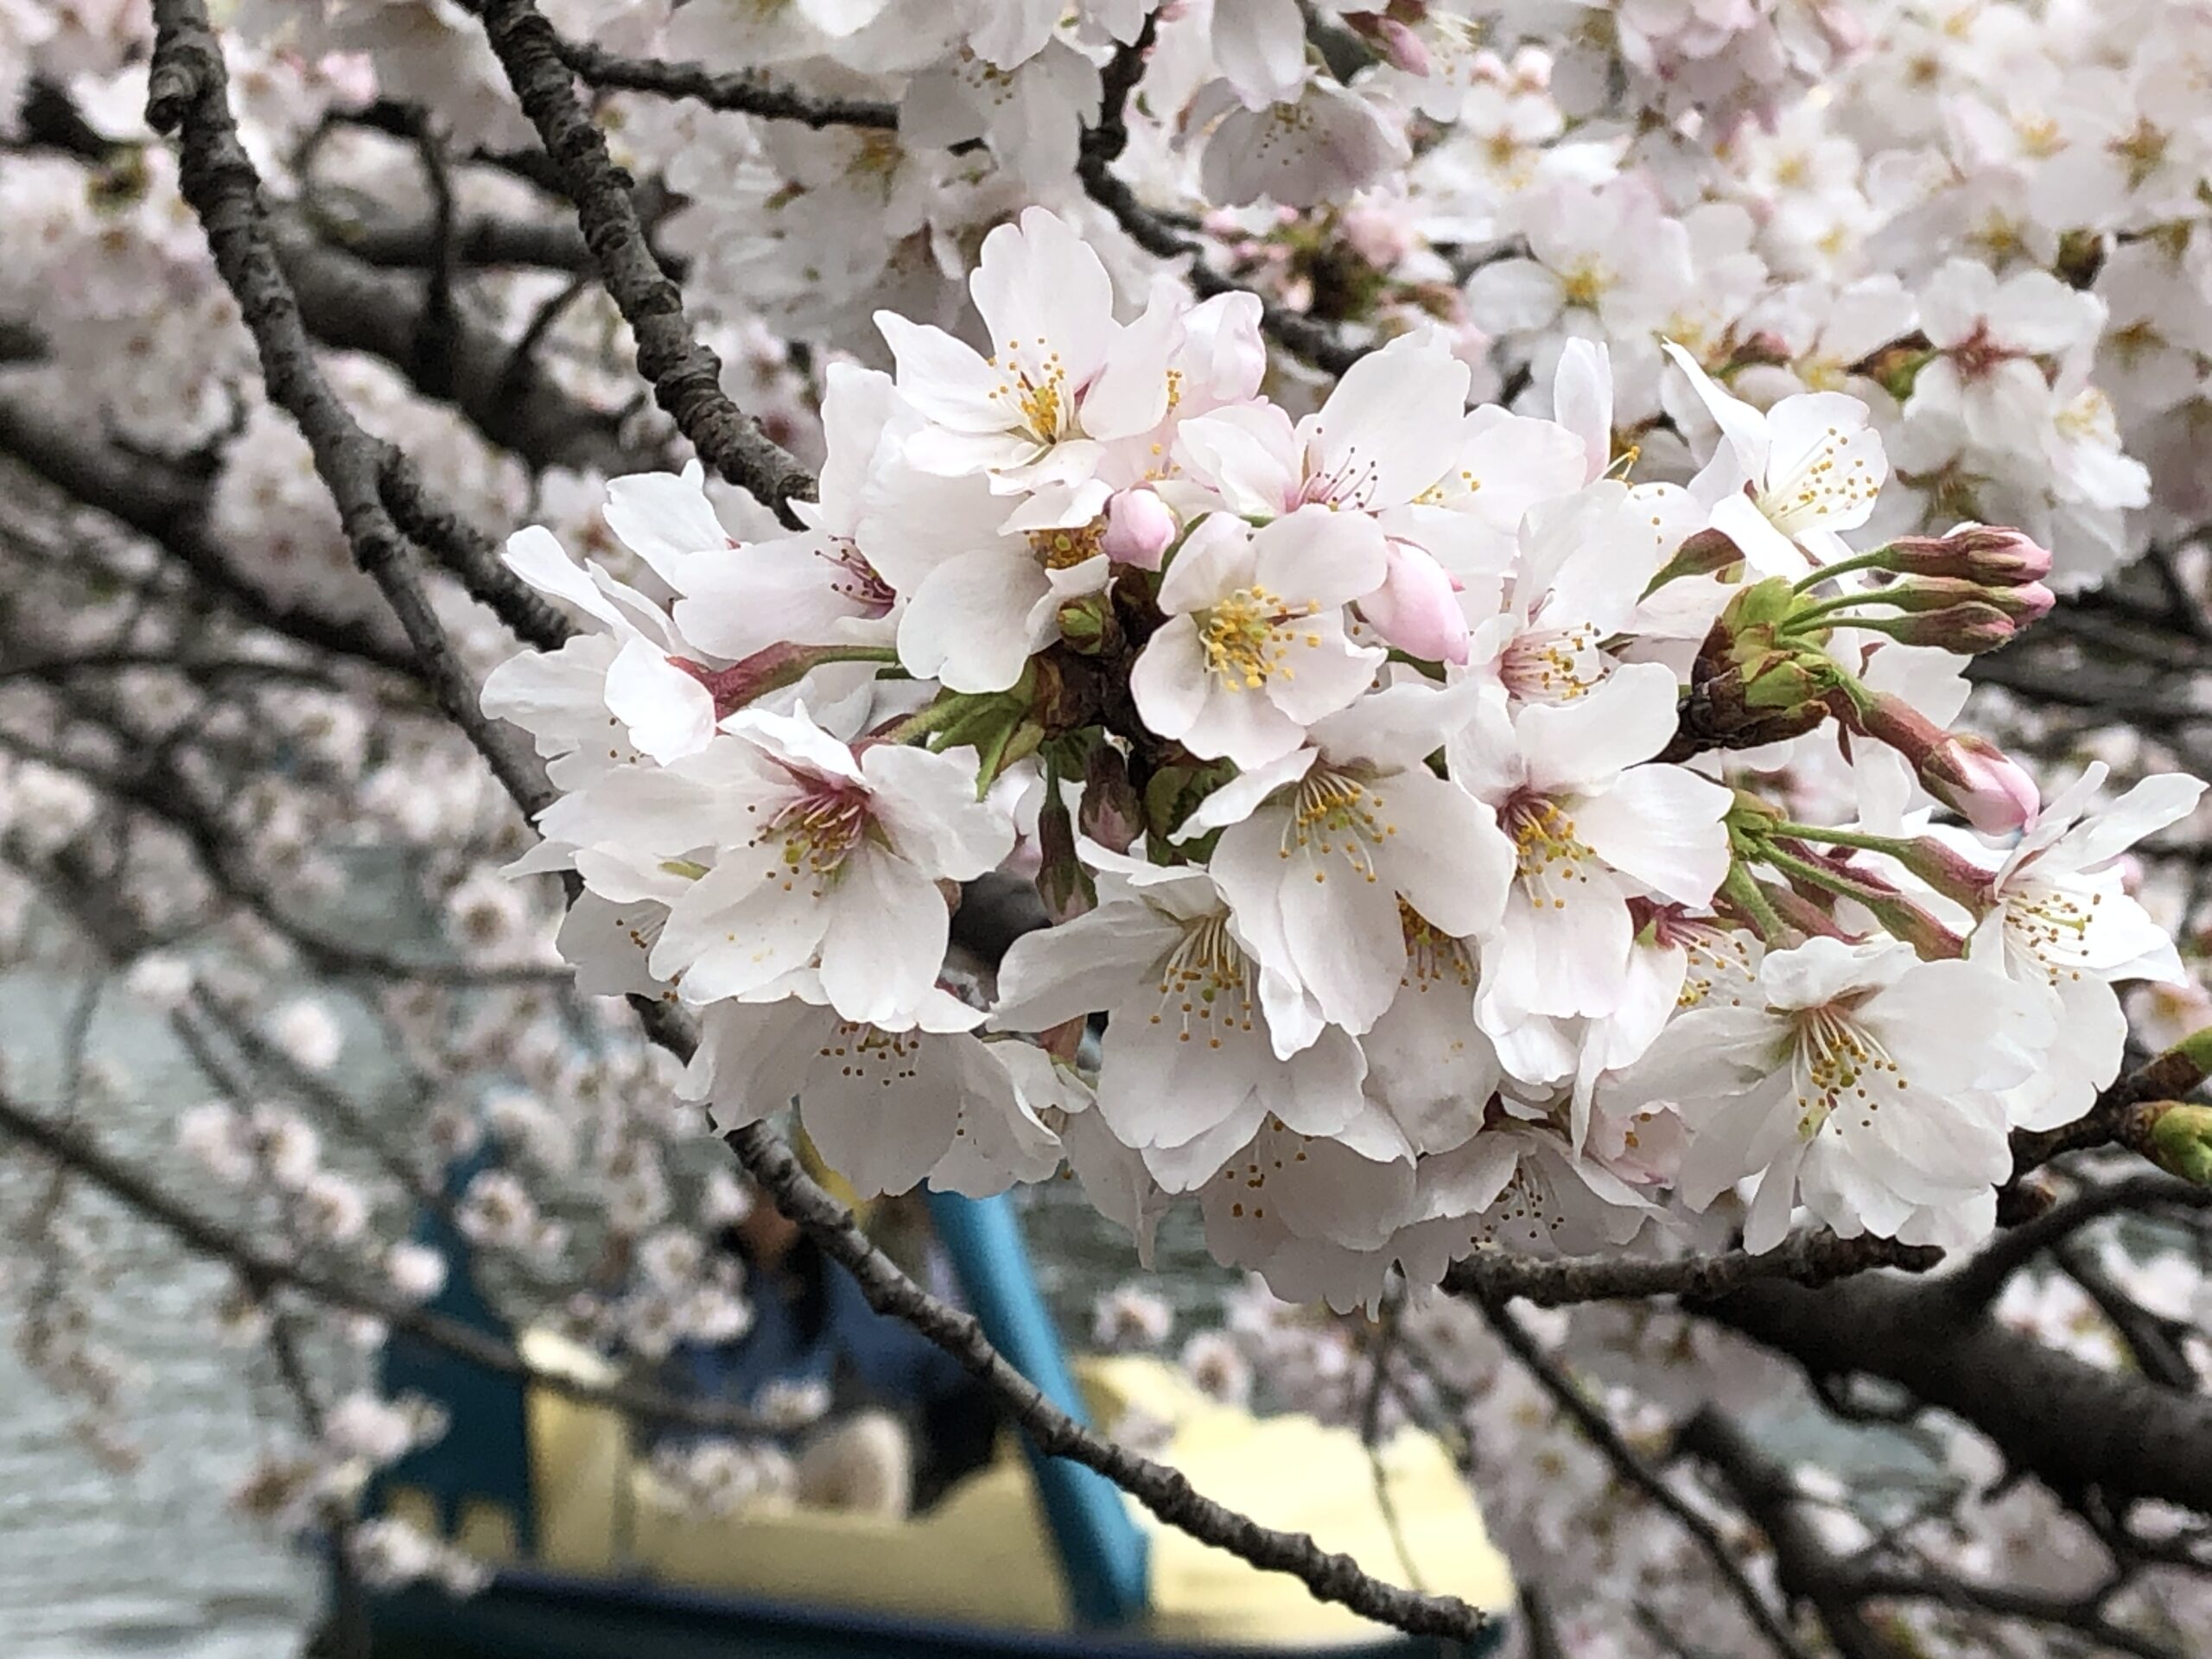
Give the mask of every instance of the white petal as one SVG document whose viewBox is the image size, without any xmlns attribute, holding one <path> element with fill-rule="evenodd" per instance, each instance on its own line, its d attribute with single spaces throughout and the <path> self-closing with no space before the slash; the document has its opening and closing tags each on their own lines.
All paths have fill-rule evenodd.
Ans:
<svg viewBox="0 0 2212 1659">
<path fill-rule="evenodd" d="M 992 693 L 1010 688 L 1020 677 L 1034 645 L 1029 636 L 1029 615 L 1038 602 L 1050 592 L 1050 584 L 1037 561 L 1020 553 L 987 549 L 953 558 L 931 571 L 909 601 L 899 624 L 898 638 L 901 664 L 918 678 L 939 678 L 950 690 Z"/>
<path fill-rule="evenodd" d="M 1676 683 L 1672 671 L 1659 664 L 1632 664 L 1621 666 L 1586 696 L 1571 702 L 1531 706 L 1522 710 L 1513 726 L 1527 759 L 1529 786 L 1544 794 L 1602 791 L 1630 767 L 1649 760 L 1672 741 L 1677 726 Z"/>
<path fill-rule="evenodd" d="M 700 476 L 687 469 L 686 474 L 646 473 L 610 479 L 603 516 L 609 530 L 673 588 L 683 589 L 682 575 L 689 561 L 698 554 L 726 550 L 734 544 L 706 495 Z"/>
<path fill-rule="evenodd" d="M 969 881 L 995 868 L 1012 850 L 1015 833 L 1010 818 L 996 803 L 976 799 L 971 752 L 961 748 L 938 754 L 913 746 L 874 744 L 861 752 L 862 775 L 875 792 L 871 808 L 902 856 L 913 861 L 928 878 Z"/>
<path fill-rule="evenodd" d="M 1608 791 L 1577 798 L 1572 810 L 1578 837 L 1613 867 L 1670 899 L 1687 905 L 1706 905 L 1726 874 L 1732 859 L 1723 820 L 1733 802 L 1732 791 L 1679 766 L 1649 765 L 1632 768 Z"/>
<path fill-rule="evenodd" d="M 934 882 L 909 862 L 870 847 L 849 855 L 828 904 L 830 917 L 820 944 L 822 985 L 832 1006 L 846 1019 L 888 1026 L 904 1025 L 910 1013 L 934 985 L 943 965 L 950 930 L 949 911 Z"/>
<path fill-rule="evenodd" d="M 605 685 L 608 709 L 627 727 L 631 742 L 640 751 L 664 765 L 704 747 L 715 731 L 715 698 L 697 678 L 671 663 L 664 651 L 642 638 L 633 638 L 625 645 L 607 671 Z"/>
</svg>

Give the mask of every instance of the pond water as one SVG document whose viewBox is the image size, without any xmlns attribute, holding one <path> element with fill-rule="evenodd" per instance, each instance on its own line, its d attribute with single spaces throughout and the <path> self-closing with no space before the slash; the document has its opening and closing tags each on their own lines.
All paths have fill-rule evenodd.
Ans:
<svg viewBox="0 0 2212 1659">
<path fill-rule="evenodd" d="M 73 1410 L 26 1370 L 14 1347 L 13 1311 L 0 1316 L 0 1651 L 16 1659 L 285 1659 L 296 1653 L 316 1594 L 308 1564 L 229 1511 L 226 1497 L 263 1442 L 256 1392 L 273 1389 L 274 1379 L 251 1372 L 193 1323 L 226 1280 L 222 1268 L 181 1255 L 162 1232 L 126 1212 L 80 1196 L 75 1208 L 116 1272 L 97 1300 L 99 1333 L 133 1366 L 131 1425 L 141 1462 L 128 1471 L 103 1467 L 72 1433 Z M 174 1113 L 192 1100 L 189 1068 L 156 1022 L 139 1019 L 125 1028 L 104 1017 L 95 1042 L 125 1042 L 142 1092 L 99 1126 L 109 1145 L 168 1151 Z M 29 1099 L 53 1098 L 53 1036 L 67 1021 L 72 987 L 26 973 L 0 977 L 0 1046 L 12 1089 Z M 11 1200 L 35 1178 L 22 1160 L 0 1159 L 0 1187 Z M 0 1270 L 18 1275 L 30 1270 L 10 1238 Z"/>
</svg>

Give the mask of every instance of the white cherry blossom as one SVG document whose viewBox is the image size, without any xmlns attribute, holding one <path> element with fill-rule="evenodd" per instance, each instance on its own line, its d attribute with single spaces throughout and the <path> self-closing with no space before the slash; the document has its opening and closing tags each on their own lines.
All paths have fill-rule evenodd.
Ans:
<svg viewBox="0 0 2212 1659">
<path fill-rule="evenodd" d="M 1473 714 L 1478 685 L 1438 690 L 1423 682 L 1391 686 L 1313 724 L 1306 746 L 1217 790 L 1186 822 L 1184 835 L 1222 830 L 1208 866 L 1264 966 L 1301 991 L 1323 1019 L 1356 1035 L 1367 1032 L 1396 997 L 1408 963 L 1403 912 L 1440 935 L 1458 938 L 1485 934 L 1497 924 L 1513 870 L 1513 850 L 1487 806 L 1429 770 L 1427 760 Z M 1279 1027 L 1293 1023 L 1293 1011 L 1271 1006 L 1270 1020 Z"/>
<path fill-rule="evenodd" d="M 1307 505 L 1255 531 L 1230 513 L 1213 513 L 1197 525 L 1177 550 L 1161 583 L 1159 603 L 1169 620 L 1148 641 L 1130 673 L 1130 689 L 1149 728 L 1207 758 L 1224 757 L 1242 766 L 1261 766 L 1295 751 L 1310 723 L 1347 707 L 1370 685 L 1384 652 L 1351 642 L 1342 607 L 1381 585 L 1387 568 L 1385 537 L 1372 519 Z"/>
<path fill-rule="evenodd" d="M 2012 1164 L 2001 1092 L 2026 1080 L 2038 1064 L 2050 1032 L 2031 995 L 1986 968 L 1968 962 L 1921 962 L 1908 946 L 1882 940 L 1854 946 L 1821 937 L 1765 957 L 1753 995 L 1695 1007 L 1670 1024 L 1625 1081 L 1638 1096 L 1674 1101 L 1693 1131 L 1676 1190 L 1696 1209 L 1749 1175 L 1761 1179 L 1745 1230 L 1747 1249 L 1768 1250 L 1784 1236 L 1799 1189 L 1825 1224 L 1849 1235 L 1868 1228 L 1892 1237 L 1919 1210 L 1969 1204 L 2009 1176 Z"/>
</svg>

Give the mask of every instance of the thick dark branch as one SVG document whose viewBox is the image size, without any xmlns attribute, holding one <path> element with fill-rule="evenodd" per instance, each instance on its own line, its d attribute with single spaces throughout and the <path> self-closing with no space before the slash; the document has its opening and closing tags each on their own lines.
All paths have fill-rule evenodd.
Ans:
<svg viewBox="0 0 2212 1659">
<path fill-rule="evenodd" d="M 720 359 L 695 337 L 686 316 L 681 291 L 656 263 L 624 175 L 613 164 L 601 133 L 580 99 L 555 34 L 531 0 L 486 0 L 482 12 L 488 38 L 525 113 L 537 129 L 600 269 L 605 287 L 633 331 L 639 370 L 653 386 L 658 401 L 709 464 L 791 522 L 790 502 L 813 496 L 816 481 L 798 460 L 774 442 L 721 389 Z"/>
<path fill-rule="evenodd" d="M 1945 1281 L 1916 1283 L 1889 1274 L 1867 1274 L 1815 1290 L 1782 1282 L 1751 1283 L 1697 1307 L 1697 1312 L 1796 1360 L 1815 1378 L 1871 1376 L 1898 1384 L 1925 1405 L 1950 1411 L 1989 1437 L 2017 1467 L 2036 1475 L 2062 1495 L 2099 1490 L 2113 1503 L 2152 1497 L 2212 1516 L 2212 1398 L 2175 1392 L 2126 1374 L 2103 1371 L 1961 1306 Z"/>
<path fill-rule="evenodd" d="M 511 346 L 495 331 L 449 311 L 437 328 L 425 330 L 420 323 L 438 288 L 424 276 L 378 269 L 320 238 L 296 213 L 279 213 L 268 219 L 270 235 L 308 332 L 329 347 L 362 352 L 389 361 L 428 396 L 449 401 L 487 438 L 539 467 L 556 466 L 613 474 L 633 469 L 638 459 L 620 441 L 619 416 L 577 399 L 533 362 L 518 367 L 511 362 Z"/>
<path fill-rule="evenodd" d="M 549 804 L 553 793 L 535 756 L 484 716 L 467 671 L 450 649 L 422 586 L 416 554 L 383 503 L 383 477 L 392 461 L 387 446 L 364 432 L 324 381 L 296 298 L 277 257 L 257 172 L 238 137 L 221 51 L 200 0 L 156 0 L 156 43 L 149 83 L 148 120 L 157 130 L 178 133 L 181 192 L 202 222 L 216 265 L 253 336 L 269 394 L 297 422 L 308 442 L 318 473 L 331 492 L 357 563 L 386 595 L 444 709 L 481 752 L 510 794 L 531 816 Z"/>
<path fill-rule="evenodd" d="M 896 131 L 899 114 L 894 105 L 868 100 L 814 98 L 774 83 L 756 72 L 721 73 L 696 61 L 630 58 L 609 52 L 591 42 L 556 36 L 556 46 L 562 59 L 575 75 L 597 88 L 642 92 L 666 98 L 689 99 L 716 110 L 799 123 L 816 129 L 841 126 Z"/>
<path fill-rule="evenodd" d="M 1653 1261 L 1597 1257 L 1541 1259 L 1497 1250 L 1481 1252 L 1452 1266 L 1442 1282 L 1447 1292 L 1487 1300 L 1522 1299 L 1543 1306 L 1669 1294 L 1705 1300 L 1760 1281 L 1788 1281 L 1815 1286 L 1881 1267 L 1922 1272 L 1942 1259 L 1939 1249 L 1865 1236 L 1847 1240 L 1820 1230 L 1795 1235 L 1775 1249 L 1757 1255 L 1739 1249 L 1715 1255 Z"/>
<path fill-rule="evenodd" d="M 458 269 L 526 268 L 574 273 L 594 268 L 590 253 L 574 223 L 567 220 L 540 222 L 486 215 L 461 219 L 454 228 L 448 250 L 450 261 Z M 324 236 L 362 263 L 382 269 L 420 270 L 429 267 L 437 239 L 435 221 L 429 218 L 410 222 L 385 221 L 352 223 L 325 215 L 316 221 Z"/>
<path fill-rule="evenodd" d="M 1484 1300 L 1483 1313 L 1501 1340 L 1552 1400 L 1610 1461 L 1618 1473 L 1688 1532 L 1768 1643 L 1787 1659 L 1810 1659 L 1806 1650 L 1738 1563 L 1733 1551 L 1712 1522 L 1669 1487 L 1661 1473 L 1628 1443 L 1611 1420 L 1540 1345 L 1502 1300 Z"/>
</svg>

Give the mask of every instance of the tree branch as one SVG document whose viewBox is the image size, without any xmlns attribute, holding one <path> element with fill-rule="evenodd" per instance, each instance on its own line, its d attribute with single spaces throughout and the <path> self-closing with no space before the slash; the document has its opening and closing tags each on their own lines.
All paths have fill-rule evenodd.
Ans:
<svg viewBox="0 0 2212 1659">
<path fill-rule="evenodd" d="M 991 1346 L 974 1317 L 927 1294 L 869 1242 L 844 1206 L 807 1175 L 792 1153 L 765 1124 L 729 1132 L 724 1138 L 779 1209 L 828 1255 L 853 1274 L 871 1307 L 920 1332 L 991 1389 L 1040 1451 L 1090 1467 L 1130 1494 L 1162 1521 L 1261 1568 L 1287 1573 L 1300 1580 L 1315 1596 L 1411 1634 L 1471 1640 L 1487 1625 L 1487 1614 L 1453 1597 L 1424 1595 L 1392 1586 L 1367 1574 L 1350 1555 L 1324 1552 L 1309 1535 L 1268 1528 L 1198 1493 L 1180 1472 L 1093 1433 L 1059 1409 Z"/>
<path fill-rule="evenodd" d="M 442 707 L 484 755 L 509 793 L 532 817 L 554 796 L 536 756 L 483 715 L 468 675 L 449 648 L 422 587 L 415 552 L 384 505 L 381 480 L 391 461 L 388 447 L 363 431 L 323 379 L 295 296 L 276 253 L 257 173 L 238 137 L 220 48 L 200 0 L 156 0 L 156 40 L 149 81 L 149 124 L 179 137 L 181 191 L 201 221 L 219 272 L 235 297 L 255 342 L 270 397 L 298 423 L 314 454 L 317 471 L 332 493 L 357 563 L 385 594 Z"/>
<path fill-rule="evenodd" d="M 2034 1256 L 2064 1242 L 2080 1229 L 2111 1214 L 2168 1205 L 2186 1207 L 2212 1207 L 2212 1189 L 2194 1186 L 2163 1174 L 2145 1173 L 2120 1180 L 2091 1185 L 2045 1212 L 1999 1234 L 1944 1282 L 1962 1310 L 1980 1311 L 1999 1294 L 2009 1279 Z"/>
<path fill-rule="evenodd" d="M 1677 1441 L 1679 1450 L 1702 1459 L 1719 1473 L 1774 1548 L 1780 1584 L 1788 1597 L 1811 1605 L 1843 1659 L 1904 1659 L 1904 1650 L 1882 1635 L 1865 1616 L 1813 1523 L 1804 1514 L 1789 1471 L 1762 1451 L 1734 1423 L 1707 1405 L 1685 1426 Z"/>
<path fill-rule="evenodd" d="M 279 609 L 245 578 L 207 528 L 205 484 L 102 442 L 83 431 L 83 421 L 48 413 L 15 387 L 0 393 L 0 449 L 63 493 L 152 541 L 249 625 L 419 681 L 421 671 L 412 651 L 356 624 L 334 620 L 310 611 Z"/>
<path fill-rule="evenodd" d="M 797 527 L 789 504 L 814 495 L 811 474 L 721 389 L 721 363 L 690 331 L 681 292 L 654 259 L 630 194 L 629 180 L 613 165 L 603 137 L 578 98 L 556 35 L 531 0 L 486 0 L 480 10 L 491 45 L 552 162 L 611 296 L 633 330 L 639 372 L 653 386 L 657 399 L 706 461 Z"/>
<path fill-rule="evenodd" d="M 630 58 L 609 52 L 594 43 L 555 35 L 553 43 L 563 61 L 579 78 L 600 89 L 634 92 L 694 101 L 711 109 L 801 124 L 817 130 L 838 125 L 895 132 L 899 125 L 896 105 L 870 100 L 813 98 L 772 82 L 757 72 L 719 73 L 697 61 Z"/>
<path fill-rule="evenodd" d="M 191 1251 L 230 1265 L 255 1287 L 289 1287 L 326 1306 L 371 1318 L 496 1374 L 538 1385 L 582 1402 L 612 1406 L 650 1421 L 730 1433 L 759 1433 L 769 1426 L 750 1410 L 622 1381 L 596 1385 L 529 1363 L 515 1347 L 486 1332 L 428 1311 L 396 1294 L 262 1247 L 192 1211 L 84 1136 L 27 1108 L 0 1089 L 0 1132 L 73 1172 L 174 1235 Z"/>
<path fill-rule="evenodd" d="M 1871 1274 L 1815 1290 L 1777 1281 L 1750 1284 L 1695 1306 L 1695 1312 L 1796 1360 L 1814 1377 L 1876 1376 L 1900 1385 L 1923 1403 L 1953 1412 L 1996 1443 L 2015 1466 L 2036 1475 L 2062 1495 L 2098 1489 L 2115 1503 L 2152 1497 L 2212 1515 L 2212 1398 L 2163 1389 L 2137 1376 L 2102 1370 L 1980 1314 L 1962 1313 L 1948 1284 Z"/>
<path fill-rule="evenodd" d="M 1140 77 L 1159 23 L 1158 10 L 1148 15 L 1137 41 L 1118 48 L 1103 77 L 1101 111 L 1097 124 L 1084 131 L 1077 160 L 1077 175 L 1087 195 L 1109 213 L 1137 245 L 1162 260 L 1189 263 L 1184 276 L 1204 299 L 1230 293 L 1249 293 L 1261 299 L 1262 328 L 1290 351 L 1326 373 L 1339 376 L 1373 348 L 1346 345 L 1330 327 L 1275 303 L 1215 270 L 1208 262 L 1203 245 L 1175 230 L 1159 214 L 1145 206 L 1111 168 L 1128 143 L 1127 102 Z"/>
<path fill-rule="evenodd" d="M 1772 1250 L 1756 1254 L 1739 1249 L 1715 1255 L 1652 1261 L 1593 1257 L 1542 1259 L 1495 1250 L 1480 1252 L 1452 1265 L 1441 1283 L 1446 1291 L 1484 1300 L 1522 1299 L 1542 1306 L 1669 1294 L 1695 1299 L 1713 1298 L 1741 1286 L 1777 1279 L 1815 1286 L 1882 1267 L 1921 1273 L 1942 1260 L 1942 1251 L 1933 1247 L 1906 1245 L 1866 1235 L 1847 1240 L 1823 1230 L 1796 1234 Z"/>
<path fill-rule="evenodd" d="M 1770 1646 L 1787 1659 L 1811 1659 L 1809 1655 L 1745 1573 L 1728 1544 L 1711 1521 L 1670 1488 L 1660 1472 L 1630 1446 L 1609 1418 L 1540 1345 L 1503 1300 L 1484 1299 L 1481 1309 L 1496 1334 L 1542 1389 L 1612 1465 L 1618 1474 L 1688 1532 Z"/>
</svg>

